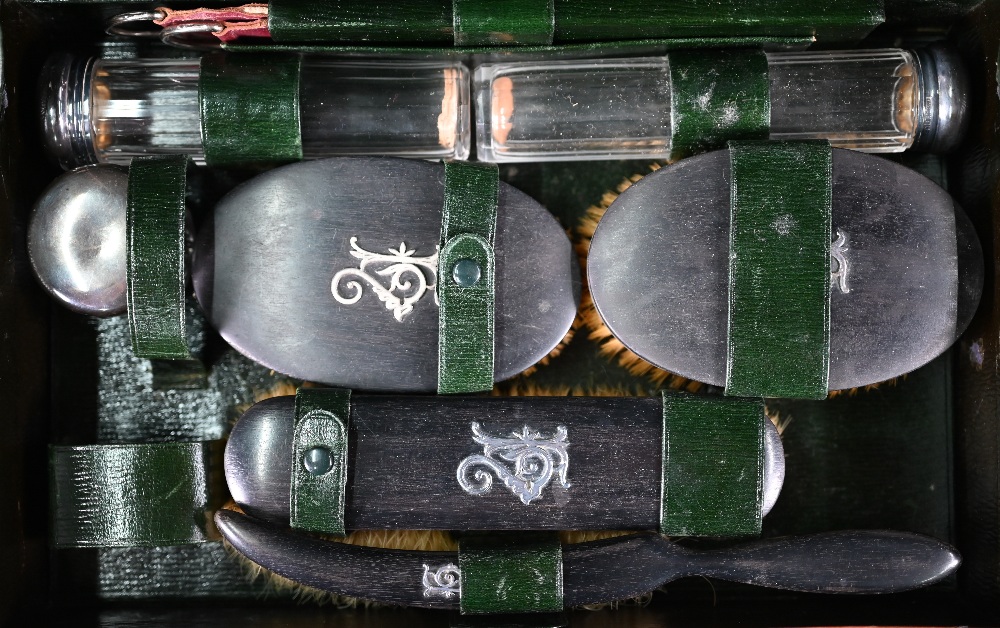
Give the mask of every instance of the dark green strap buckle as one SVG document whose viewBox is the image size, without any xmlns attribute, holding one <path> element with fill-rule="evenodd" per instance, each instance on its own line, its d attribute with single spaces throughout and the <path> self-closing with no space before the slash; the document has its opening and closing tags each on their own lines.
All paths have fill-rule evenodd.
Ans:
<svg viewBox="0 0 1000 628">
<path fill-rule="evenodd" d="M 663 392 L 663 446 L 660 532 L 672 536 L 729 536 L 758 535 L 761 529 L 763 489 L 764 428 L 762 421 L 764 406 L 761 399 L 739 399 Z"/>
<path fill-rule="evenodd" d="M 562 549 L 557 535 L 519 535 L 507 534 L 486 537 L 472 536 L 461 539 L 459 553 L 459 567 L 461 583 L 460 609 L 463 614 L 542 612 L 562 611 L 563 606 L 563 580 Z"/>
<path fill-rule="evenodd" d="M 493 0 L 453 0 L 454 45 L 461 46 L 548 45 L 553 43 L 555 28 L 555 13 L 553 0 L 504 0 L 500 3 Z"/>
<path fill-rule="evenodd" d="M 131 444 L 51 447 L 49 456 L 51 488 L 52 537 L 55 547 L 112 547 L 157 546 L 199 543 L 219 538 L 212 522 L 212 513 L 221 503 L 225 492 L 221 469 L 224 444 L 221 440 L 207 442 Z"/>
<path fill-rule="evenodd" d="M 731 142 L 731 209 L 728 338 L 726 394 L 738 396 L 806 398 L 824 399 L 828 392 L 830 327 L 831 211 L 832 152 L 828 143 L 816 141 L 795 142 Z"/>
<path fill-rule="evenodd" d="M 300 56 L 296 54 L 237 54 L 218 52 L 203 57 L 200 68 L 199 93 L 201 116 L 202 140 L 206 163 L 213 166 L 284 163 L 303 159 L 300 123 Z"/>
<path fill-rule="evenodd" d="M 495 261 L 493 249 L 499 188 L 498 169 L 496 165 L 481 166 L 458 162 L 445 163 L 445 199 L 442 214 L 441 244 L 438 263 L 439 333 L 438 393 L 462 393 L 492 390 L 494 379 Z"/>
<path fill-rule="evenodd" d="M 671 157 L 675 159 L 721 146 L 728 140 L 751 139 L 767 139 L 770 125 L 770 89 L 766 54 L 759 50 L 692 50 L 671 52 L 668 56 L 671 96 Z"/>
<path fill-rule="evenodd" d="M 186 280 L 184 264 L 185 248 L 186 171 L 188 159 L 183 155 L 134 157 L 129 170 L 127 201 L 127 309 L 133 350 L 137 357 L 156 359 L 191 359 L 186 339 Z"/>
<path fill-rule="evenodd" d="M 290 527 L 328 534 L 345 535 L 344 519 L 348 455 L 348 430 L 350 422 L 350 391 L 345 389 L 301 388 L 296 393 L 291 487 L 290 496 Z"/>
</svg>

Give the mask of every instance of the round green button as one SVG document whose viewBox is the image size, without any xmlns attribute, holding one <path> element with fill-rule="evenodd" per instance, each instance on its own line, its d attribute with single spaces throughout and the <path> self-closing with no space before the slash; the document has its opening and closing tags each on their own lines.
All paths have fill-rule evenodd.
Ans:
<svg viewBox="0 0 1000 628">
<path fill-rule="evenodd" d="M 479 282 L 481 275 L 481 269 L 479 263 L 471 259 L 464 258 L 459 260 L 454 264 L 452 272 L 452 277 L 456 284 L 462 287 L 471 287 Z"/>
<path fill-rule="evenodd" d="M 310 475 L 317 476 L 323 475 L 331 470 L 333 463 L 330 451 L 324 447 L 314 447 L 305 452 L 303 459 L 303 465 L 305 469 Z"/>
</svg>

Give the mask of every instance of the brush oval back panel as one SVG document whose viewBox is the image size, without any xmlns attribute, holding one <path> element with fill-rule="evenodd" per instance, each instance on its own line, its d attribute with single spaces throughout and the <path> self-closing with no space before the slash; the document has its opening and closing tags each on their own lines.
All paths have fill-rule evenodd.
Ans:
<svg viewBox="0 0 1000 628">
<path fill-rule="evenodd" d="M 432 391 L 436 389 L 438 348 L 437 261 L 444 193 L 443 165 L 411 160 L 374 158 L 339 158 L 298 163 L 269 171 L 236 188 L 221 201 L 196 241 L 193 276 L 197 298 L 222 336 L 239 351 L 270 368 L 298 378 L 340 386 L 379 391 Z M 575 316 L 579 289 L 575 258 L 563 229 L 539 203 L 508 185 L 500 183 L 495 242 L 496 265 L 495 380 L 509 378 L 540 360 L 561 340 Z"/>
<path fill-rule="evenodd" d="M 829 389 L 853 388 L 883 381 L 918 368 L 947 349 L 966 327 L 978 303 L 982 288 L 983 264 L 981 248 L 969 220 L 946 192 L 920 174 L 887 160 L 837 148 L 833 152 Z M 725 385 L 727 344 L 730 220 L 730 152 L 718 151 L 680 161 L 649 175 L 624 191 L 609 208 L 595 232 L 588 260 L 589 283 L 597 309 L 612 333 L 635 353 L 665 370 L 714 385 Z"/>
</svg>

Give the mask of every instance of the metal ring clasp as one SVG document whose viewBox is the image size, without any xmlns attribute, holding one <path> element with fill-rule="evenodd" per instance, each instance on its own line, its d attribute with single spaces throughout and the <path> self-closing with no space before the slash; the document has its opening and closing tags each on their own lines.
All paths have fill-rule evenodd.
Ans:
<svg viewBox="0 0 1000 628">
<path fill-rule="evenodd" d="M 122 13 L 111 18 L 108 22 L 106 26 L 105 32 L 110 35 L 116 35 L 134 37 L 155 37 L 160 36 L 160 31 L 145 29 L 137 30 L 129 27 L 130 24 L 142 22 L 153 22 L 164 19 L 166 16 L 163 11 L 156 10 L 152 11 L 145 11 Z"/>
<path fill-rule="evenodd" d="M 212 22 L 188 22 L 173 25 L 163 28 L 160 33 L 160 38 L 163 43 L 177 47 L 198 50 L 208 50 L 221 47 L 221 42 L 215 37 L 204 37 L 201 35 L 209 35 L 223 31 L 226 27 L 221 24 Z"/>
</svg>

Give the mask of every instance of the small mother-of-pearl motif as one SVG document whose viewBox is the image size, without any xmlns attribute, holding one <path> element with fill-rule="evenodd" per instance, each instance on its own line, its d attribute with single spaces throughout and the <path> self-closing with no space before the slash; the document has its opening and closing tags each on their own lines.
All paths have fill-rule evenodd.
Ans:
<svg viewBox="0 0 1000 628">
<path fill-rule="evenodd" d="M 435 568 L 423 563 L 423 597 L 428 598 L 437 597 L 445 599 L 451 599 L 460 594 L 460 582 L 461 578 L 458 566 L 449 563 Z"/>
<path fill-rule="evenodd" d="M 540 496 L 555 474 L 561 484 L 565 489 L 570 487 L 567 477 L 569 460 L 567 450 L 569 445 L 566 426 L 559 426 L 551 437 L 543 438 L 540 432 L 532 431 L 526 424 L 520 432 L 513 432 L 511 437 L 496 437 L 485 433 L 477 422 L 472 422 L 473 440 L 483 446 L 483 454 L 470 455 L 461 461 L 456 472 L 457 480 L 464 491 L 471 495 L 481 495 L 491 490 L 493 479 L 490 470 L 526 505 Z M 475 467 L 486 467 L 473 470 L 471 480 L 468 472 Z M 502 462 L 513 463 L 511 470 Z"/>
<path fill-rule="evenodd" d="M 420 300 L 428 290 L 434 295 L 434 301 L 438 305 L 438 297 L 435 289 L 438 269 L 438 246 L 432 256 L 414 257 L 415 250 L 406 248 L 405 242 L 401 242 L 399 249 L 389 248 L 389 254 L 379 254 L 370 252 L 357 245 L 357 236 L 351 236 L 350 243 L 352 248 L 351 255 L 361 260 L 358 268 L 348 268 L 341 270 L 334 275 L 331 285 L 332 294 L 337 301 L 346 305 L 356 304 L 362 297 L 363 285 L 355 280 L 348 281 L 342 287 L 341 282 L 346 277 L 360 278 L 367 282 L 378 297 L 393 314 L 394 318 L 400 322 L 413 310 L 413 305 Z M 380 277 L 388 277 L 389 287 L 383 286 L 379 279 L 368 273 L 369 267 Z M 342 288 L 351 289 L 353 294 L 342 294 Z"/>
<path fill-rule="evenodd" d="M 846 235 L 837 229 L 837 239 L 831 244 L 831 257 L 836 266 L 835 271 L 831 266 L 831 285 L 837 286 L 842 293 L 846 294 L 850 292 L 847 282 L 849 269 L 848 262 L 845 254 L 849 249 Z"/>
</svg>

